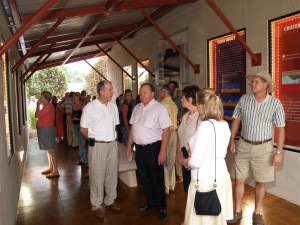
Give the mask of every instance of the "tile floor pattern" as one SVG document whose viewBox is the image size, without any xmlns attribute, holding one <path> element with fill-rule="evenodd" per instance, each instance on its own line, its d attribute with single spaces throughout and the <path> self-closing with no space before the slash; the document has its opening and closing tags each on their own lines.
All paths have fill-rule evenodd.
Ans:
<svg viewBox="0 0 300 225">
<path fill-rule="evenodd" d="M 78 159 L 78 150 L 66 147 L 61 143 L 57 145 L 57 149 L 59 161 L 60 178 L 50 180 L 40 174 L 47 164 L 47 160 L 45 152 L 39 150 L 36 137 L 29 140 L 29 148 L 27 154 L 20 195 L 17 214 L 16 225 L 155 225 L 160 224 L 171 225 L 179 225 L 184 217 L 186 195 L 183 191 L 182 184 L 177 185 L 175 193 L 173 193 L 167 198 L 168 210 L 168 220 L 165 222 L 160 221 L 156 210 L 152 209 L 145 212 L 138 212 L 137 207 L 145 202 L 144 197 L 143 190 L 140 186 L 136 188 L 130 188 L 120 181 L 118 187 L 118 196 L 117 201 L 123 208 L 121 212 L 115 212 L 111 211 L 107 208 L 105 212 L 105 218 L 102 220 L 95 218 L 92 213 L 89 200 L 89 183 L 88 179 L 81 176 L 85 169 L 75 164 Z M 293 204 L 269 194 L 265 198 L 263 210 L 264 219 L 266 224 L 271 225 L 300 225 L 300 206 Z M 246 225 L 252 225 L 252 215 L 254 204 L 253 191 L 252 187 L 247 186 L 243 208 L 244 214 L 242 220 L 235 224 Z"/>
</svg>

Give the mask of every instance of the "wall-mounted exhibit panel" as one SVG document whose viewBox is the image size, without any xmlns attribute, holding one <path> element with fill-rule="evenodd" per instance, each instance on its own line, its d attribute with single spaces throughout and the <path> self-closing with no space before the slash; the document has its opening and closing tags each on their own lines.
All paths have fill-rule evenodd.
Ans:
<svg viewBox="0 0 300 225">
<path fill-rule="evenodd" d="M 270 65 L 271 73 L 276 84 L 276 88 L 274 93 L 276 97 L 280 99 L 283 105 L 286 117 L 286 134 L 285 147 L 293 149 L 300 150 L 300 140 L 299 136 L 300 124 L 300 54 L 300 46 L 299 42 L 300 38 L 300 12 L 294 14 L 275 19 L 269 22 L 270 44 Z"/>
<path fill-rule="evenodd" d="M 245 89 L 246 61 L 246 51 L 240 43 L 236 38 L 234 34 L 231 33 L 218 37 L 208 40 L 208 51 L 209 85 L 212 88 L 216 89 L 217 93 L 221 96 L 223 102 L 224 108 L 224 117 L 228 122 L 230 126 L 231 124 L 233 111 L 240 98 L 245 93 Z M 237 33 L 245 40 L 245 30 L 241 30 Z"/>
</svg>

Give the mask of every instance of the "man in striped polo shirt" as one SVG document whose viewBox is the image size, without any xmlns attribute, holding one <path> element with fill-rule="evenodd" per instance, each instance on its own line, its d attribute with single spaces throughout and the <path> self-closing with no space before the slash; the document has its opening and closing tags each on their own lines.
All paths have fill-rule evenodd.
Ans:
<svg viewBox="0 0 300 225">
<path fill-rule="evenodd" d="M 255 183 L 255 209 L 253 215 L 253 225 L 264 225 L 264 221 L 260 212 L 266 189 L 265 183 L 274 181 L 274 166 L 280 165 L 282 161 L 282 153 L 285 136 L 285 115 L 281 102 L 273 96 L 268 94 L 273 92 L 274 86 L 270 74 L 264 71 L 253 75 L 246 76 L 251 82 L 251 87 L 252 93 L 243 95 L 236 107 L 233 114 L 233 119 L 231 130 L 231 138 L 228 149 L 232 153 L 236 152 L 235 159 L 235 171 L 236 175 L 235 186 L 235 197 L 236 207 L 234 213 L 234 219 L 226 222 L 231 223 L 235 223 L 242 218 L 242 201 L 244 193 L 244 186 L 245 182 L 251 171 Z M 240 124 L 242 125 L 241 136 L 236 147 L 234 140 Z M 272 140 L 274 131 L 274 126 L 276 127 L 277 143 L 277 149 L 274 151 Z"/>
</svg>

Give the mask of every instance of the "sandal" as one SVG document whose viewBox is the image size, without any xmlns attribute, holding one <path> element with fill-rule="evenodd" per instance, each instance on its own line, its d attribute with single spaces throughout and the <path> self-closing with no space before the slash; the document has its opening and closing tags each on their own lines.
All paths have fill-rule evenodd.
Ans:
<svg viewBox="0 0 300 225">
<path fill-rule="evenodd" d="M 49 174 L 45 177 L 50 179 L 53 178 L 58 178 L 61 176 L 58 174 L 53 173 Z"/>
<path fill-rule="evenodd" d="M 52 173 L 52 170 L 50 169 L 46 169 L 42 171 L 41 174 L 46 175 Z"/>
<path fill-rule="evenodd" d="M 242 210 L 241 212 L 237 212 L 235 211 L 233 215 L 233 219 L 231 220 L 227 220 L 228 225 L 229 224 L 233 224 L 237 222 L 238 220 L 242 219 Z"/>
</svg>

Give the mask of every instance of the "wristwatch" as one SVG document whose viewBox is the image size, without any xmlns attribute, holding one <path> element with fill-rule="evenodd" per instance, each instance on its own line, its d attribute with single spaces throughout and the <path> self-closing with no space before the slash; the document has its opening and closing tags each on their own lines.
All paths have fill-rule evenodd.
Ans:
<svg viewBox="0 0 300 225">
<path fill-rule="evenodd" d="M 281 154 L 283 152 L 276 149 L 275 152 L 277 154 Z"/>
</svg>

